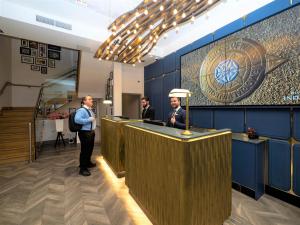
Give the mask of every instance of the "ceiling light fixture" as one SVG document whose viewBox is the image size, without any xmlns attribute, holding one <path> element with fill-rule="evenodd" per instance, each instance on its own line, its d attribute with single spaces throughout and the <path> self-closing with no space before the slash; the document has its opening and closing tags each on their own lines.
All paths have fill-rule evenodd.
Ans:
<svg viewBox="0 0 300 225">
<path fill-rule="evenodd" d="M 148 1 L 143 1 L 135 8 L 117 18 L 108 28 L 111 34 L 100 46 L 95 54 L 95 58 L 110 60 L 132 64 L 136 63 L 137 59 L 141 60 L 154 48 L 160 37 L 167 38 L 167 31 L 174 29 L 178 33 L 180 25 L 190 22 L 193 24 L 196 18 L 201 14 L 208 16 L 209 15 L 205 13 L 213 6 L 221 0 L 197 0 L 193 1 L 189 0 L 163 1 L 151 0 L 153 1 L 146 0 Z M 112 53 L 116 53 L 113 56 Z"/>
</svg>

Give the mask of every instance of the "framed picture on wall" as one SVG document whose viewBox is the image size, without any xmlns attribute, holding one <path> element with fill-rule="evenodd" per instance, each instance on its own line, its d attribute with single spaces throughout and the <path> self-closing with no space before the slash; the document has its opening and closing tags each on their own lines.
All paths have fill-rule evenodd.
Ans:
<svg viewBox="0 0 300 225">
<path fill-rule="evenodd" d="M 36 65 L 47 66 L 47 59 L 41 58 L 37 58 L 36 57 L 35 62 Z"/>
<path fill-rule="evenodd" d="M 60 52 L 51 50 L 48 50 L 48 58 L 51 59 L 60 60 Z"/>
<path fill-rule="evenodd" d="M 34 64 L 34 57 L 28 56 L 26 56 L 22 55 L 21 58 L 21 63 L 32 64 Z"/>
<path fill-rule="evenodd" d="M 46 44 L 38 43 L 38 57 L 43 58 L 47 58 L 47 46 Z"/>
<path fill-rule="evenodd" d="M 35 65 L 31 65 L 31 70 L 36 71 L 40 71 L 40 66 Z"/>
<path fill-rule="evenodd" d="M 21 39 L 21 46 L 24 47 L 28 47 L 28 40 Z"/>
<path fill-rule="evenodd" d="M 49 43 L 48 48 L 49 49 L 57 51 L 61 51 L 61 47 L 60 46 L 50 45 Z"/>
<path fill-rule="evenodd" d="M 47 74 L 47 67 L 41 67 L 41 74 Z"/>
<path fill-rule="evenodd" d="M 48 59 L 48 67 L 53 68 L 55 68 L 55 60 L 53 59 Z"/>
<path fill-rule="evenodd" d="M 25 55 L 31 55 L 31 49 L 26 47 L 20 47 L 20 54 Z"/>
<path fill-rule="evenodd" d="M 29 41 L 29 47 L 34 49 L 38 49 L 38 42 L 33 41 Z"/>
<path fill-rule="evenodd" d="M 31 50 L 31 56 L 36 57 L 38 56 L 38 50 L 33 48 Z"/>
</svg>

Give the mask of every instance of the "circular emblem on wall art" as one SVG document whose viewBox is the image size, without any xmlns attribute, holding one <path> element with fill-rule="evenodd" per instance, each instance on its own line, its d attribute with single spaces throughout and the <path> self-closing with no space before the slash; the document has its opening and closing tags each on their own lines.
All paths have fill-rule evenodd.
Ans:
<svg viewBox="0 0 300 225">
<path fill-rule="evenodd" d="M 225 84 L 230 82 L 234 80 L 237 76 L 239 71 L 239 66 L 234 60 L 230 59 L 229 60 L 225 60 L 219 63 L 220 64 L 216 67 L 214 75 L 215 75 L 215 79 L 221 84 Z"/>
<path fill-rule="evenodd" d="M 257 89 L 265 78 L 266 66 L 266 56 L 265 49 L 258 42 L 245 38 L 231 38 L 216 44 L 208 53 L 201 66 L 200 73 L 200 85 L 202 93 L 211 100 L 216 102 L 225 103 L 237 102 L 247 97 Z"/>
</svg>

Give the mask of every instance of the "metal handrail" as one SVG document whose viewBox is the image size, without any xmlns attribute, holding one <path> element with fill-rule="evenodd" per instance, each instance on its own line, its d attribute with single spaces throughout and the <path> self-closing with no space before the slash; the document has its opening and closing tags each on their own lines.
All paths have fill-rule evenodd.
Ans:
<svg viewBox="0 0 300 225">
<path fill-rule="evenodd" d="M 32 87 L 39 88 L 46 87 L 50 86 L 55 85 L 55 82 L 50 82 L 52 81 L 45 82 L 40 85 L 21 84 L 18 84 L 7 81 L 0 90 L 0 96 L 4 93 L 5 89 L 9 86 L 13 86 L 26 87 L 30 88 Z M 58 80 L 62 80 L 69 77 L 67 76 L 73 73 L 77 71 L 77 69 L 72 69 L 72 70 L 64 74 L 64 75 L 54 79 Z"/>
<path fill-rule="evenodd" d="M 29 159 L 29 163 L 33 162 L 32 161 L 32 129 L 31 122 L 28 123 L 29 129 L 29 155 L 30 153 Z"/>
<path fill-rule="evenodd" d="M 0 91 L 0 96 L 3 94 L 6 88 L 6 87 L 11 86 L 16 86 L 25 87 L 32 88 L 30 87 L 35 87 L 39 88 L 43 86 L 37 85 L 21 84 L 17 84 L 7 81 L 3 86 Z"/>
</svg>

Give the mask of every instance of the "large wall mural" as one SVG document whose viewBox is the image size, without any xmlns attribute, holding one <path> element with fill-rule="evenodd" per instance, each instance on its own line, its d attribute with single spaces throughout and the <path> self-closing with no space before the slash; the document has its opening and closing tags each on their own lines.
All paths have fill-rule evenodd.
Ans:
<svg viewBox="0 0 300 225">
<path fill-rule="evenodd" d="M 193 92 L 191 99 L 191 106 L 230 105 L 287 105 L 300 103 L 300 6 L 298 6 L 244 29 L 229 36 L 206 46 L 189 53 L 181 57 L 181 87 L 188 89 Z"/>
</svg>

